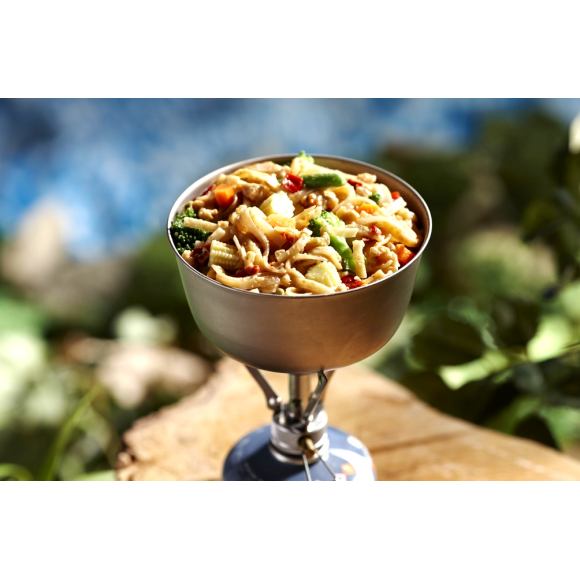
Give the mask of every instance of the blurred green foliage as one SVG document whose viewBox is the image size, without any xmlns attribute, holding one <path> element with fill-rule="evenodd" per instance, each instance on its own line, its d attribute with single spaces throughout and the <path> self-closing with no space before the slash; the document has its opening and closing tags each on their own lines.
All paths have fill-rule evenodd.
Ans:
<svg viewBox="0 0 580 580">
<path fill-rule="evenodd" d="M 373 161 L 401 176 L 420 192 L 432 210 L 434 229 L 430 245 L 422 260 L 411 305 L 399 332 L 384 349 L 367 362 L 410 388 L 422 398 L 448 414 L 570 451 L 580 440 L 580 157 L 568 150 L 568 129 L 549 117 L 531 114 L 515 118 L 491 118 L 482 126 L 476 143 L 465 151 L 429 151 L 389 148 Z M 162 234 L 146 243 L 126 264 L 129 274 L 106 301 L 87 297 L 83 308 L 64 316 L 0 276 L 0 479 L 50 479 L 111 480 L 123 433 L 138 418 L 178 399 L 181 393 L 150 383 L 142 395 L 120 394 L 101 382 L 107 352 L 136 344 L 162 349 L 172 347 L 198 354 L 210 363 L 218 358 L 215 350 L 194 327 L 174 259 Z"/>
<path fill-rule="evenodd" d="M 454 416 L 560 448 L 572 449 L 580 433 L 580 156 L 568 149 L 568 129 L 544 115 L 532 114 L 520 119 L 491 118 L 482 128 L 478 142 L 467 151 L 446 153 L 389 149 L 375 161 L 412 184 L 426 200 L 432 212 L 434 230 L 408 315 L 414 321 L 411 329 L 403 327 L 399 336 L 371 361 L 375 367 L 402 382 L 430 404 Z"/>
<path fill-rule="evenodd" d="M 193 350 L 209 361 L 217 359 L 216 353 L 200 334 L 191 318 L 175 262 L 164 236 L 160 235 L 146 243 L 131 260 L 129 281 L 120 285 L 114 300 L 97 305 L 87 298 L 84 309 L 65 317 L 53 312 L 0 279 L 0 479 L 81 480 L 113 480 L 116 457 L 122 446 L 121 436 L 137 419 L 179 399 L 180 393 L 150 384 L 144 397 L 132 404 L 124 404 L 115 393 L 100 384 L 98 370 L 103 364 L 103 355 L 81 359 L 71 350 L 95 338 L 103 342 L 103 350 L 143 345 L 161 349 L 170 346 Z M 100 315 L 93 316 L 95 308 Z"/>
</svg>

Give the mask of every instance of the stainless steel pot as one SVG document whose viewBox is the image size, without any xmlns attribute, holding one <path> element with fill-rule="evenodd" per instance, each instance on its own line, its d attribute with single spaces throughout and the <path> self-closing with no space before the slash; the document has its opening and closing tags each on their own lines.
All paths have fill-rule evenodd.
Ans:
<svg viewBox="0 0 580 580">
<path fill-rule="evenodd" d="M 305 374 L 347 366 L 366 358 L 378 350 L 391 339 L 401 322 L 409 302 L 422 254 L 428 244 L 432 227 L 430 212 L 422 197 L 408 184 L 393 174 L 372 165 L 337 156 L 313 155 L 319 164 L 353 174 L 368 172 L 374 174 L 393 191 L 399 191 L 417 216 L 424 231 L 424 241 L 415 258 L 393 275 L 370 285 L 335 294 L 306 296 L 284 296 L 252 293 L 227 287 L 198 272 L 179 255 L 169 234 L 169 227 L 185 203 L 200 194 L 222 173 L 230 173 L 241 167 L 266 160 L 285 161 L 294 156 L 281 154 L 246 160 L 215 170 L 195 182 L 182 193 L 171 209 L 167 224 L 169 241 L 175 253 L 191 312 L 200 330 L 223 354 L 252 367 L 282 373 Z"/>
</svg>

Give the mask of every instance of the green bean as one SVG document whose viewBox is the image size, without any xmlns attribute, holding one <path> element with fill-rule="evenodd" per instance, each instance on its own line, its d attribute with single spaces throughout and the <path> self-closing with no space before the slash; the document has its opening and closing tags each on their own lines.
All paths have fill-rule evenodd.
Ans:
<svg viewBox="0 0 580 580">
<path fill-rule="evenodd" d="M 330 236 L 330 244 L 339 254 L 343 260 L 345 269 L 355 273 L 355 262 L 353 256 L 352 251 L 348 245 L 344 237 L 340 236 L 334 236 Z"/>
<path fill-rule="evenodd" d="M 338 187 L 343 185 L 347 182 L 342 176 L 336 173 L 323 173 L 319 174 L 303 175 L 304 186 L 308 188 L 317 188 Z"/>
</svg>

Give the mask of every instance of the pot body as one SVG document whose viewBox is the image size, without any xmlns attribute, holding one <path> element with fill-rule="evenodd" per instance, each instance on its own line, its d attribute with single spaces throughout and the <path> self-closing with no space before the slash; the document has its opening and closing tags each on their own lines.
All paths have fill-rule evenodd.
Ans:
<svg viewBox="0 0 580 580">
<path fill-rule="evenodd" d="M 315 155 L 317 162 L 322 165 L 354 174 L 365 172 L 373 173 L 393 191 L 399 191 L 406 200 L 410 209 L 416 213 L 424 231 L 424 240 L 416 258 L 396 273 L 378 282 L 356 289 L 329 295 L 305 296 L 285 296 L 258 294 L 226 287 L 198 272 L 179 256 L 170 237 L 170 242 L 176 254 L 178 265 L 192 315 L 201 331 L 222 353 L 244 364 L 269 371 L 297 374 L 305 374 L 347 366 L 370 356 L 390 340 L 400 324 L 410 300 L 421 257 L 431 233 L 431 218 L 426 204 L 415 190 L 399 178 L 384 170 L 364 163 L 343 158 Z M 240 167 L 266 159 L 281 161 L 289 159 L 292 155 L 277 155 L 243 161 L 214 171 L 190 186 L 174 204 L 168 220 L 168 228 L 183 205 L 205 190 L 221 173 L 229 173 Z"/>
</svg>

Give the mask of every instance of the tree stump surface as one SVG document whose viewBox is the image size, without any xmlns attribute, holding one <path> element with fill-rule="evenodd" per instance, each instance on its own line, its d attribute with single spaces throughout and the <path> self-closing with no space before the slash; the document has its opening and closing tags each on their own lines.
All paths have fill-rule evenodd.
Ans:
<svg viewBox="0 0 580 580">
<path fill-rule="evenodd" d="M 337 370 L 329 384 L 325 404 L 330 423 L 361 439 L 372 454 L 379 480 L 580 480 L 580 462 L 537 443 L 491 431 L 443 414 L 424 403 L 402 386 L 359 365 Z M 218 363 L 216 371 L 196 393 L 137 422 L 124 435 L 124 448 L 117 460 L 117 476 L 119 480 L 220 480 L 222 466 L 229 450 L 243 435 L 271 421 L 271 412 L 267 409 L 263 393 L 243 366 L 227 358 Z M 266 373 L 273 386 L 284 398 L 287 394 L 287 375 Z"/>
</svg>

